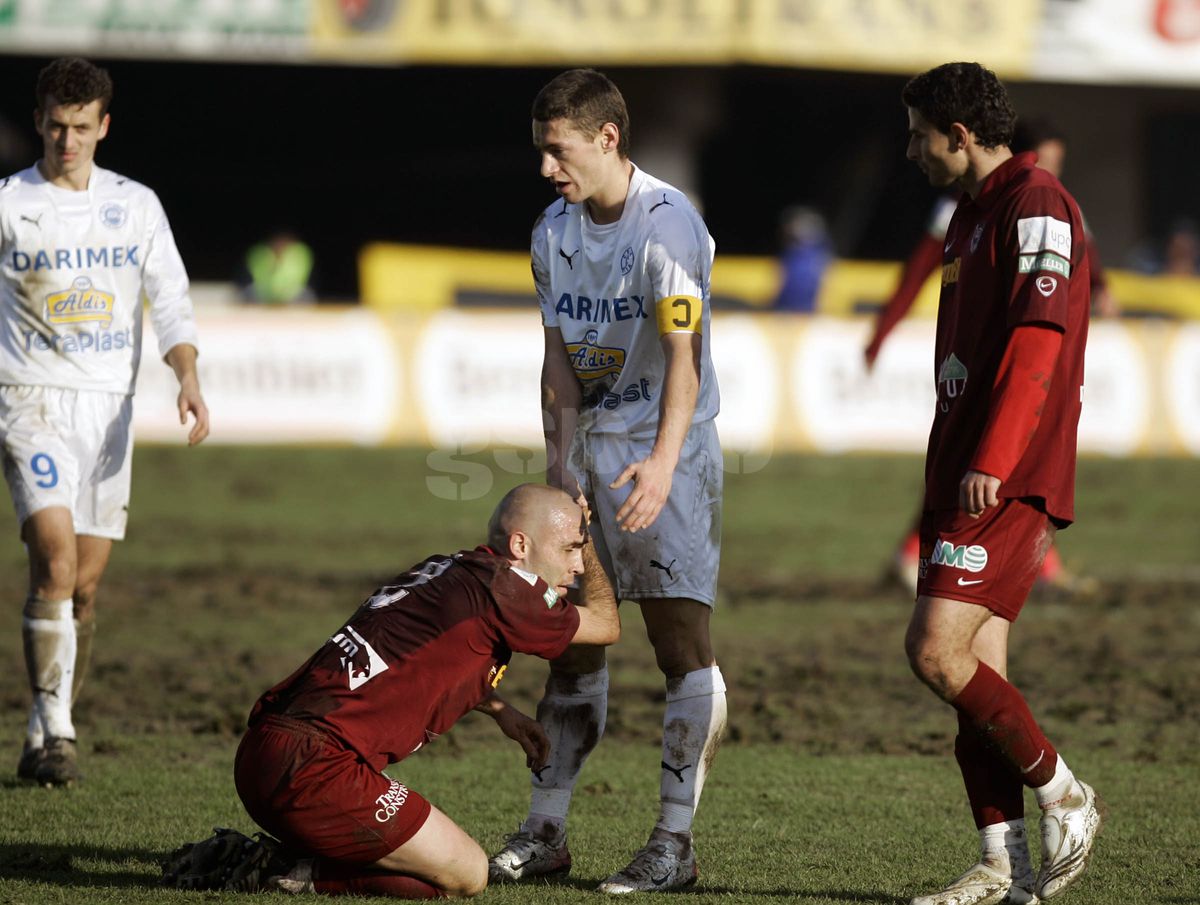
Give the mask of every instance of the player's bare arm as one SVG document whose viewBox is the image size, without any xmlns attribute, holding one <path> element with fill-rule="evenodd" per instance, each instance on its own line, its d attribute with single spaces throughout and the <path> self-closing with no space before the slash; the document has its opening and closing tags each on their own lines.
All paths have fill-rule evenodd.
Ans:
<svg viewBox="0 0 1200 905">
<path fill-rule="evenodd" d="M 540 724 L 514 707 L 493 691 L 488 697 L 474 708 L 478 712 L 484 713 L 493 718 L 502 732 L 508 737 L 518 743 L 526 754 L 526 766 L 536 771 L 544 766 L 550 751 L 550 743 Z"/>
<path fill-rule="evenodd" d="M 567 466 L 570 447 L 575 433 L 582 393 L 580 383 L 567 357 L 561 330 L 556 327 L 545 327 L 545 346 L 541 380 L 541 397 L 547 458 L 547 483 L 565 490 L 584 505 L 579 487 Z"/>
<path fill-rule="evenodd" d="M 610 582 L 596 553 L 592 541 L 589 536 L 582 550 L 584 571 L 580 579 L 581 602 L 579 608 L 580 623 L 571 644 L 598 645 L 614 644 L 619 640 L 621 627 L 617 601 Z"/>
<path fill-rule="evenodd" d="M 180 343 L 170 349 L 165 357 L 177 377 L 180 387 L 177 402 L 181 425 L 186 425 L 189 412 L 194 418 L 194 423 L 188 435 L 189 446 L 200 444 L 209 434 L 209 412 L 201 394 L 196 364 L 197 352 L 195 347 L 187 343 Z"/>
<path fill-rule="evenodd" d="M 654 446 L 648 458 L 628 466 L 609 487 L 617 490 L 633 479 L 634 488 L 617 513 L 616 518 L 622 529 L 635 532 L 651 526 L 657 518 L 669 495 L 674 471 L 694 413 L 700 385 L 700 362 L 702 337 L 696 332 L 665 333 L 661 338 L 666 363 L 658 429 Z"/>
</svg>

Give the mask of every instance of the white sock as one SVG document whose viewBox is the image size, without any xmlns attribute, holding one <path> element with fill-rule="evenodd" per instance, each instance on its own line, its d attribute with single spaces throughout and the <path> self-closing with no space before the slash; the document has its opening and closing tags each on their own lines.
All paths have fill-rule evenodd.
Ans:
<svg viewBox="0 0 1200 905">
<path fill-rule="evenodd" d="M 551 825 L 560 830 L 564 827 L 575 783 L 589 754 L 595 747 L 604 731 L 607 713 L 608 677 L 607 666 L 595 672 L 576 676 L 552 672 L 547 681 L 544 695 L 537 707 L 536 715 L 550 741 L 551 748 L 549 760 L 543 770 L 531 776 L 531 805 L 525 827 L 536 832 L 539 826 Z"/>
<path fill-rule="evenodd" d="M 71 717 L 72 686 L 76 651 L 76 640 L 72 600 L 48 601 L 31 596 L 26 602 L 23 623 L 23 636 L 27 669 L 33 695 L 34 705 L 46 738 L 76 739 Z"/>
<path fill-rule="evenodd" d="M 980 829 L 981 852 L 981 862 L 1007 873 L 1024 888 L 1028 888 L 1033 878 L 1033 870 L 1028 845 L 1025 820 L 1022 818 L 987 826 Z"/>
<path fill-rule="evenodd" d="M 726 687 L 718 666 L 714 667 L 693 671 L 676 680 L 668 680 L 662 754 L 662 775 L 660 783 L 661 814 L 656 827 L 673 833 L 690 833 L 707 772 L 725 729 L 727 718 Z"/>
<path fill-rule="evenodd" d="M 1045 784 L 1033 790 L 1038 803 L 1043 810 L 1048 810 L 1062 806 L 1069 797 L 1075 784 L 1075 779 L 1072 772 L 1067 766 L 1064 759 L 1059 754 L 1053 778 Z"/>
<path fill-rule="evenodd" d="M 36 706 L 32 706 L 30 712 L 27 728 L 27 738 L 26 743 L 29 748 L 34 749 L 40 748 L 44 746 L 44 731 L 40 715 Z"/>
</svg>

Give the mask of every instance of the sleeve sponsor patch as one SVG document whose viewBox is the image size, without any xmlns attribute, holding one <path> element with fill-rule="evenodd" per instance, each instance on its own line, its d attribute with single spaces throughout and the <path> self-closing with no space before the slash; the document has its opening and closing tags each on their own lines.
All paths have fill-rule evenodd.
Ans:
<svg viewBox="0 0 1200 905">
<path fill-rule="evenodd" d="M 1068 260 L 1071 256 L 1072 238 L 1070 223 L 1048 216 L 1018 219 L 1017 226 L 1020 255 L 1035 254 L 1048 251 L 1055 253 Z"/>
<path fill-rule="evenodd" d="M 1028 273 L 1040 271 L 1048 271 L 1059 274 L 1069 279 L 1071 271 L 1070 264 L 1068 260 L 1052 252 L 1047 252 L 1039 254 L 1023 254 L 1018 257 L 1018 273 Z"/>
<path fill-rule="evenodd" d="M 680 295 L 664 298 L 658 301 L 656 308 L 658 330 L 660 335 L 679 332 L 701 333 L 703 304 L 701 300 L 691 296 Z"/>
</svg>

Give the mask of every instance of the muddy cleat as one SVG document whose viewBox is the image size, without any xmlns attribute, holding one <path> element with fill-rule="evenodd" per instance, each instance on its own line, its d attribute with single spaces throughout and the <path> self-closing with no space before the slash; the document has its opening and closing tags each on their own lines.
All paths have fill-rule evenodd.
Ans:
<svg viewBox="0 0 1200 905">
<path fill-rule="evenodd" d="M 565 834 L 560 834 L 557 838 L 548 840 L 539 838 L 523 827 L 507 838 L 503 848 L 490 858 L 488 871 L 490 884 L 527 879 L 537 877 L 564 876 L 571 870 L 572 860 L 566 844 Z"/>
<path fill-rule="evenodd" d="M 1077 780 L 1077 789 L 1069 800 L 1073 804 L 1043 812 L 1040 823 L 1042 846 L 1042 859 L 1037 881 L 1037 895 L 1045 901 L 1060 894 L 1079 878 L 1085 869 L 1103 820 L 1100 801 L 1091 786 Z"/>
<path fill-rule="evenodd" d="M 231 829 L 217 827 L 212 837 L 199 842 L 185 844 L 171 853 L 163 864 L 163 875 L 161 885 L 182 889 L 197 890 L 223 889 L 237 867 L 244 862 L 255 844 L 253 839 Z"/>
<path fill-rule="evenodd" d="M 313 879 L 314 865 L 313 859 L 301 859 L 283 876 L 269 878 L 267 888 L 291 894 L 304 894 L 315 893 L 315 887 Z"/>
<path fill-rule="evenodd" d="M 242 860 L 234 866 L 223 886 L 225 890 L 243 892 L 256 892 L 281 888 L 278 882 L 296 867 L 296 859 L 288 853 L 281 843 L 266 834 L 258 833 L 249 845 L 245 846 Z M 311 888 L 311 861 L 308 879 Z"/>
<path fill-rule="evenodd" d="M 46 750 L 42 747 L 31 747 L 28 741 L 26 741 L 17 767 L 17 779 L 31 781 L 36 781 L 36 773 Z"/>
<path fill-rule="evenodd" d="M 611 894 L 622 894 L 638 892 L 655 892 L 688 887 L 694 884 L 698 878 L 698 871 L 690 835 L 672 834 L 653 835 L 647 845 L 638 851 L 627 867 L 611 876 L 598 886 L 598 891 Z"/>
<path fill-rule="evenodd" d="M 984 863 L 977 863 L 939 892 L 926 896 L 920 896 L 912 899 L 909 905 L 1036 905 L 1038 899 L 1029 889 L 1033 884 L 1032 876 L 1018 881 Z"/>
<path fill-rule="evenodd" d="M 82 775 L 78 767 L 76 745 L 74 740 L 62 738 L 48 738 L 35 767 L 33 778 L 39 784 L 45 786 L 70 786 L 82 779 Z"/>
</svg>

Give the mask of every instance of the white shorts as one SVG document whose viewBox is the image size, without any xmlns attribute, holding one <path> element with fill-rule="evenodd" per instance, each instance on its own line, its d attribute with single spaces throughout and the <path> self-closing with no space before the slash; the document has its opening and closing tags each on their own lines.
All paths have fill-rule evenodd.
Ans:
<svg viewBox="0 0 1200 905">
<path fill-rule="evenodd" d="M 607 487 L 629 464 L 648 458 L 655 438 L 629 438 L 620 435 L 576 433 L 568 462 L 593 510 L 593 538 L 600 560 L 614 582 L 619 599 L 640 600 L 687 597 L 713 607 L 719 569 L 723 459 L 715 424 L 711 420 L 691 426 L 683 445 L 668 499 L 653 525 L 634 534 L 618 528 L 614 515 L 634 488 L 631 482 L 615 492 Z"/>
<path fill-rule="evenodd" d="M 61 506 L 72 511 L 75 533 L 119 540 L 124 538 L 130 494 L 132 455 L 132 397 L 127 395 L 35 386 L 1 386 L 0 391 L 0 439 L 4 471 L 20 526 L 33 514 L 48 507 Z"/>
</svg>

